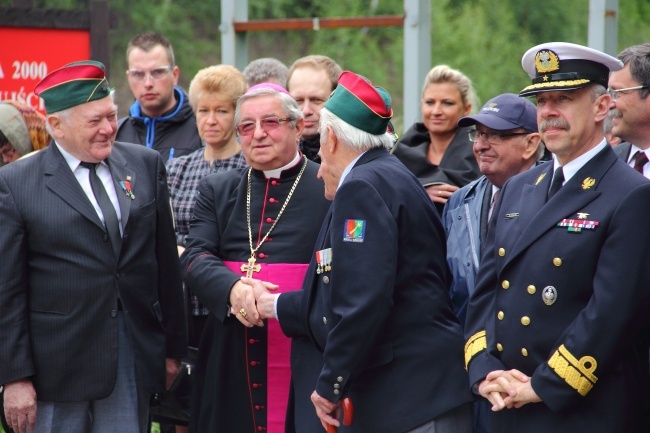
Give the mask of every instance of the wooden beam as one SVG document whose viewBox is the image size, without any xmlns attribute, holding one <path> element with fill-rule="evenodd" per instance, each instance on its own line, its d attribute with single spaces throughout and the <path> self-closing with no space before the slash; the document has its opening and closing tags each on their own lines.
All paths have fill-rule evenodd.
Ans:
<svg viewBox="0 0 650 433">
<path fill-rule="evenodd" d="M 0 8 L 0 26 L 7 27 L 53 28 L 76 29 L 80 29 L 87 30 L 90 26 L 90 12 L 87 10 L 70 10 L 48 9 L 31 9 L 11 7 L 9 8 Z"/>
<path fill-rule="evenodd" d="M 404 21 L 404 16 L 400 15 L 388 15 L 384 16 L 340 18 L 325 18 L 299 19 L 256 20 L 233 22 L 235 32 L 264 31 L 291 30 L 318 30 L 324 28 L 364 27 L 395 26 L 402 26 Z"/>
<path fill-rule="evenodd" d="M 105 65 L 106 71 L 110 71 L 110 50 L 108 34 L 110 25 L 110 17 L 108 0 L 92 0 L 90 4 L 90 27 L 91 49 L 91 58 L 100 61 Z"/>
<path fill-rule="evenodd" d="M 32 0 L 13 0 L 11 5 L 12 7 L 29 8 L 33 8 L 34 6 L 34 1 Z"/>
</svg>

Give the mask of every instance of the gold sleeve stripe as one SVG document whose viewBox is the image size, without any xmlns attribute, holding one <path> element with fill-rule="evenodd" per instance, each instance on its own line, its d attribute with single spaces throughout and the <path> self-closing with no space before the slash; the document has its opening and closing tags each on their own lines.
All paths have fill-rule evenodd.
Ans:
<svg viewBox="0 0 650 433">
<path fill-rule="evenodd" d="M 487 348 L 486 331 L 482 330 L 475 334 L 466 341 L 465 348 L 465 367 L 467 370 L 470 360 L 480 352 Z"/>
<path fill-rule="evenodd" d="M 597 367 L 597 362 L 592 356 L 584 356 L 579 360 L 569 352 L 564 345 L 561 345 L 552 356 L 548 362 L 549 366 L 563 379 L 582 396 L 586 396 L 593 386 L 597 381 L 597 377 L 593 374 Z"/>
</svg>

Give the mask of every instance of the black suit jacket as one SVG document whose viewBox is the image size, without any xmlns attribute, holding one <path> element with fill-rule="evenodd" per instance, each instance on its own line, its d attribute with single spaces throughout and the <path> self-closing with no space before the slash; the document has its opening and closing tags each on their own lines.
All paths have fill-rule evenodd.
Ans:
<svg viewBox="0 0 650 433">
<path fill-rule="evenodd" d="M 108 395 L 114 387 L 117 372 L 118 294 L 122 302 L 128 329 L 135 356 L 138 382 L 149 392 L 164 390 L 166 357 L 182 357 L 186 351 L 186 330 L 180 274 L 164 164 L 158 153 L 140 146 L 116 142 L 107 162 L 113 176 L 121 210 L 123 236 L 119 258 L 115 256 L 98 215 L 55 144 L 31 157 L 3 167 L 0 171 L 0 249 L 3 253 L 3 263 L 0 269 L 0 384 L 27 377 L 34 382 L 38 399 L 49 401 L 75 401 L 99 399 Z M 119 185 L 128 175 L 135 199 L 130 200 Z"/>
<path fill-rule="evenodd" d="M 482 257 L 475 291 L 470 300 L 466 325 L 466 360 L 469 364 L 470 383 L 477 383 L 491 371 L 517 369 L 532 377 L 532 386 L 543 402 L 490 414 L 490 431 L 565 432 L 634 432 L 647 430 L 648 398 L 648 338 L 650 310 L 650 232 L 647 221 L 650 210 L 650 182 L 620 161 L 608 145 L 589 161 L 546 203 L 546 197 L 553 174 L 553 164 L 544 164 L 511 178 L 504 186 Z M 586 226 L 573 231 L 566 225 L 567 219 Z"/>
<path fill-rule="evenodd" d="M 444 231 L 436 211 L 418 180 L 396 158 L 383 149 L 373 149 L 361 157 L 337 192 L 316 244 L 316 250 L 332 248 L 332 269 L 318 274 L 313 256 L 302 291 L 281 295 L 278 301 L 278 316 L 284 332 L 289 336 L 310 335 L 315 347 L 323 353 L 323 364 L 318 375 L 311 378 L 312 372 L 293 371 L 295 382 L 305 381 L 322 396 L 333 402 L 349 396 L 355 407 L 354 421 L 351 428 L 342 427 L 338 431 L 379 432 L 393 433 L 408 431 L 470 400 L 466 373 L 463 369 L 461 328 L 452 310 L 447 287 L 449 276 L 446 266 Z M 348 228 L 359 227 L 355 236 L 349 236 Z M 306 353 L 307 358 L 316 359 L 312 354 Z"/>
</svg>

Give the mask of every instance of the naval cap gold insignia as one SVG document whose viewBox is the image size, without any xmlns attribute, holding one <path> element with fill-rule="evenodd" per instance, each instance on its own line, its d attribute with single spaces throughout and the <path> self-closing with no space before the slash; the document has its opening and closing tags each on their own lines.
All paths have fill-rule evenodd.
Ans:
<svg viewBox="0 0 650 433">
<path fill-rule="evenodd" d="M 594 186 L 596 182 L 595 179 L 588 177 L 584 179 L 582 185 L 582 189 L 585 190 L 589 189 Z"/>
<path fill-rule="evenodd" d="M 535 60 L 535 64 L 536 70 L 538 74 L 543 74 L 556 71 L 560 69 L 559 58 L 556 53 L 551 50 L 545 49 L 536 53 Z"/>
</svg>

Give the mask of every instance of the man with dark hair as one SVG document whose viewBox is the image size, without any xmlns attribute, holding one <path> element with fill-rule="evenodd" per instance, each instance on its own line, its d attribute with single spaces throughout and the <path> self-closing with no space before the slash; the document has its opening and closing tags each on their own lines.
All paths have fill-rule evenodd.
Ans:
<svg viewBox="0 0 650 433">
<path fill-rule="evenodd" d="M 522 65 L 533 81 L 519 94 L 536 98 L 538 128 L 546 147 L 555 155 L 552 163 L 539 165 L 511 178 L 504 186 L 490 224 L 476 284 L 467 309 L 465 359 L 473 391 L 488 400 L 492 407 L 489 416 L 489 431 L 538 433 L 559 432 L 647 432 L 649 372 L 648 349 L 650 306 L 650 226 L 644 223 L 650 213 L 650 182 L 620 161 L 604 138 L 603 122 L 612 103 L 606 88 L 610 71 L 618 71 L 624 66 L 619 60 L 591 48 L 561 42 L 537 45 L 523 54 Z"/>
<path fill-rule="evenodd" d="M 612 134 L 619 137 L 625 142 L 615 148 L 615 152 L 629 165 L 650 179 L 650 165 L 648 161 L 650 153 L 650 42 L 625 48 L 617 57 L 625 64 L 622 70 L 613 72 L 609 79 L 609 92 L 613 99 L 612 112 Z"/>
<path fill-rule="evenodd" d="M 186 323 L 180 274 L 164 164 L 159 154 L 139 145 L 116 142 L 117 110 L 101 62 L 74 62 L 50 73 L 34 89 L 44 101 L 47 114 L 47 127 L 55 141 L 44 150 L 0 169 L 0 249 L 4 253 L 0 274 L 0 383 L 4 384 L 4 405 L 7 421 L 16 433 L 95 432 L 146 432 L 150 396 L 170 386 L 180 368 L 179 359 L 187 353 Z"/>
<path fill-rule="evenodd" d="M 147 32 L 135 36 L 129 43 L 127 49 L 127 59 L 128 69 L 125 75 L 136 101 L 130 108 L 128 117 L 120 119 L 116 140 L 141 144 L 160 152 L 164 160 L 188 154 L 202 146 L 198 131 L 194 114 L 185 91 L 177 86 L 180 71 L 175 61 L 172 45 L 165 37 L 157 33 Z"/>
<path fill-rule="evenodd" d="M 299 104 L 305 120 L 305 127 L 299 143 L 300 150 L 312 161 L 321 162 L 318 153 L 320 147 L 319 128 L 320 111 L 337 85 L 339 76 L 342 71 L 341 67 L 329 57 L 321 55 L 310 55 L 297 59 L 290 68 L 287 83 L 287 89 Z"/>
</svg>

